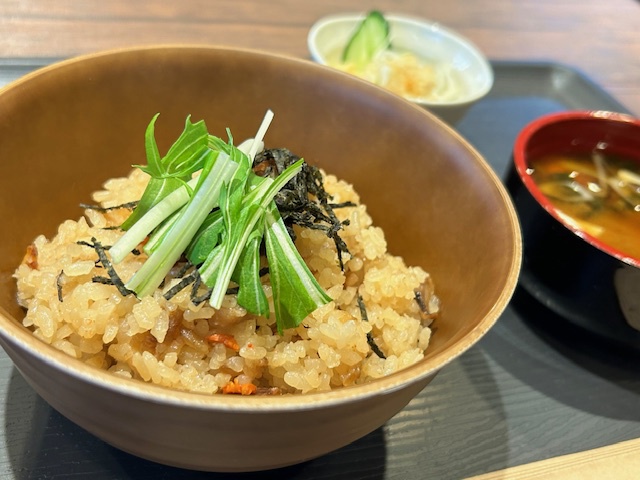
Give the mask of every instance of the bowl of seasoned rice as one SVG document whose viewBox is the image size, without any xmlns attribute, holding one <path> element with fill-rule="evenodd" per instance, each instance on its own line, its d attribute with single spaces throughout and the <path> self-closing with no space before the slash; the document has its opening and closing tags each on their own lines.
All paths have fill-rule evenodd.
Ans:
<svg viewBox="0 0 640 480">
<path fill-rule="evenodd" d="M 120 450 L 163 464 L 204 471 L 256 471 L 294 464 L 337 450 L 380 427 L 429 384 L 437 372 L 478 342 L 500 316 L 515 288 L 521 260 L 520 229 L 509 196 L 488 164 L 462 137 L 431 114 L 377 86 L 308 61 L 255 51 L 203 46 L 152 46 L 97 53 L 56 63 L 21 78 L 0 91 L 0 217 L 11 230 L 0 239 L 0 344 L 26 380 L 56 411 Z"/>
</svg>

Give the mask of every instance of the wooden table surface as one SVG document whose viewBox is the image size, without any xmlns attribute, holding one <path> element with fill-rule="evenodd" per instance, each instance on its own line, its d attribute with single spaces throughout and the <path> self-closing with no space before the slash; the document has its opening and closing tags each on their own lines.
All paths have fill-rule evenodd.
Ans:
<svg viewBox="0 0 640 480">
<path fill-rule="evenodd" d="M 278 471 L 247 475 L 201 474 L 154 464 L 120 452 L 72 424 L 48 406 L 24 381 L 4 353 L 0 352 L 0 478 L 5 479 L 245 479 L 368 480 L 459 479 L 640 438 L 640 378 L 637 352 L 624 352 L 568 324 L 519 290 L 505 313 L 480 343 L 444 369 L 422 393 L 386 425 L 348 447 L 315 460 Z M 355 0 L 330 0 L 311 2 L 300 0 L 182 0 L 170 2 L 165 0 L 1 0 L 0 5 L 0 85 L 55 59 L 112 48 L 155 43 L 187 43 L 233 45 L 308 58 L 305 35 L 315 20 L 327 14 L 375 8 L 432 19 L 461 32 L 477 44 L 496 65 L 499 76 L 496 93 L 456 127 L 482 152 L 499 174 L 504 175 L 514 135 L 531 117 L 571 105 L 600 108 L 618 105 L 640 115 L 640 2 L 633 0 L 446 0 L 379 0 L 374 3 Z M 569 71 L 555 68 L 560 63 L 582 72 L 612 97 L 603 97 Z M 541 62 L 523 67 L 519 62 Z"/>
<path fill-rule="evenodd" d="M 272 0 L 268 2 L 257 0 L 108 0 L 58 0 L 49 2 L 34 0 L 3 0 L 0 4 L 0 57 L 64 57 L 110 48 L 153 43 L 195 43 L 220 44 L 262 49 L 307 58 L 306 36 L 309 28 L 320 16 L 345 11 L 364 11 L 373 7 L 389 12 L 397 12 L 435 20 L 464 34 L 492 59 L 549 60 L 568 64 L 584 72 L 635 113 L 640 115 L 640 3 L 636 0 L 466 0 L 379 0 L 372 2 L 361 0 Z"/>
</svg>

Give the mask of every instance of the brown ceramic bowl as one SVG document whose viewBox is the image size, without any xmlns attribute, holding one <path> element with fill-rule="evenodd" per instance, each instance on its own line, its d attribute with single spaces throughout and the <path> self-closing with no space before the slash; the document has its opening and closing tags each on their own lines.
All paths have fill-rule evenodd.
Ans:
<svg viewBox="0 0 640 480">
<path fill-rule="evenodd" d="M 309 62 L 250 51 L 220 48 L 163 46 L 108 52 L 62 62 L 27 76 L 0 91 L 0 214 L 5 230 L 0 241 L 0 342 L 24 377 L 43 398 L 66 417 L 115 447 L 151 460 L 180 467 L 214 471 L 246 471 L 272 468 L 301 462 L 339 448 L 380 427 L 423 389 L 440 369 L 474 345 L 494 323 L 508 303 L 516 284 L 521 254 L 519 224 L 506 191 L 485 161 L 464 139 L 427 112 L 372 85 Z M 40 232 L 50 237 L 63 219 L 81 216 L 79 206 L 108 178 L 126 174 L 144 155 L 143 133 L 151 116 L 161 111 L 163 120 L 156 130 L 161 152 L 182 128 L 186 114 L 205 119 L 211 132 L 230 127 L 237 139 L 249 137 L 268 107 L 277 115 L 268 135 L 267 146 L 286 146 L 316 164 L 354 184 L 377 224 L 385 229 L 391 252 L 403 255 L 409 264 L 419 264 L 432 274 L 445 307 L 425 359 L 411 368 L 368 384 L 317 394 L 251 398 L 183 393 L 117 377 L 86 366 L 37 340 L 20 324 L 25 312 L 15 303 L 16 289 L 12 276 L 28 245 Z"/>
<path fill-rule="evenodd" d="M 621 156 L 640 165 L 640 119 L 621 113 L 598 111 L 570 111 L 546 115 L 531 122 L 519 134 L 514 145 L 513 162 L 506 181 L 520 218 L 524 242 L 523 266 L 520 282 L 526 291 L 563 318 L 580 327 L 616 343 L 640 349 L 640 258 L 622 250 L 568 221 L 535 181 L 532 172 L 532 161 L 549 154 L 560 155 L 590 154 L 596 149 L 606 155 Z M 599 218 L 595 215 L 590 219 L 597 225 Z"/>
</svg>

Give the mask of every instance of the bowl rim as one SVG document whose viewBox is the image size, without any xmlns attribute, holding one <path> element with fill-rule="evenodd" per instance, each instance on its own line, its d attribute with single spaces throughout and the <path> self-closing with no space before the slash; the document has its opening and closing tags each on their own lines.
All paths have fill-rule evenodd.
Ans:
<svg viewBox="0 0 640 480">
<path fill-rule="evenodd" d="M 492 89 L 495 79 L 494 71 L 487 57 L 476 44 L 463 35 L 439 22 L 410 15 L 390 12 L 384 13 L 384 17 L 390 22 L 400 25 L 407 24 L 435 32 L 462 47 L 473 56 L 481 67 L 482 73 L 485 80 L 483 87 L 474 94 L 455 101 L 442 101 L 410 100 L 414 103 L 428 107 L 457 107 L 472 103 L 485 96 Z M 341 23 L 354 24 L 365 18 L 366 12 L 346 12 L 344 13 L 327 15 L 316 21 L 309 30 L 307 37 L 307 46 L 312 60 L 323 65 L 328 65 L 318 46 L 318 36 L 322 30 Z"/>
<path fill-rule="evenodd" d="M 624 124 L 636 126 L 640 134 L 640 120 L 631 114 L 601 110 L 574 110 L 547 114 L 535 119 L 529 123 L 520 131 L 515 140 L 513 152 L 513 164 L 520 180 L 541 207 L 554 218 L 564 227 L 580 238 L 600 251 L 627 264 L 640 268 L 640 258 L 627 254 L 592 235 L 567 222 L 548 198 L 539 188 L 529 171 L 528 159 L 525 153 L 532 137 L 544 128 L 562 124 L 566 122 L 584 121 L 593 122 L 607 122 L 615 124 Z"/>
<path fill-rule="evenodd" d="M 493 187 L 504 201 L 506 214 L 513 238 L 513 253 L 502 291 L 475 327 L 465 335 L 454 340 L 446 350 L 392 374 L 363 384 L 345 387 L 323 392 L 274 396 L 247 396 L 198 393 L 176 390 L 142 381 L 117 376 L 107 371 L 90 366 L 41 341 L 0 307 L 0 342 L 5 349 L 11 351 L 13 346 L 24 350 L 41 361 L 81 381 L 109 391 L 147 401 L 208 411 L 241 412 L 280 412 L 309 410 L 354 402 L 373 397 L 387 395 L 431 378 L 442 368 L 457 358 L 479 341 L 495 323 L 508 304 L 516 287 L 522 261 L 522 242 L 517 213 L 505 186 L 480 153 L 459 133 L 427 111 L 379 87 L 349 75 L 349 81 L 373 92 L 394 98 L 449 131 L 450 135 L 474 156 L 478 164 L 493 181 Z M 254 49 L 221 45 L 187 44 L 152 44 L 118 48 L 88 53 L 57 61 L 23 76 L 0 89 L 0 96 L 31 80 L 79 63 L 123 54 L 127 55 L 160 50 L 195 50 L 214 51 L 264 57 L 295 64 L 307 69 L 315 69 L 322 74 L 343 76 L 340 72 L 308 60 L 283 54 Z"/>
</svg>

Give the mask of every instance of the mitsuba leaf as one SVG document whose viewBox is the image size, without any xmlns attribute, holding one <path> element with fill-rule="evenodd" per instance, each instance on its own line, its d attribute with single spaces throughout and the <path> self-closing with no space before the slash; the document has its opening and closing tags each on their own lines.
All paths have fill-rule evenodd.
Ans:
<svg viewBox="0 0 640 480">
<path fill-rule="evenodd" d="M 170 148 L 166 155 L 162 160 L 163 167 L 168 175 L 181 177 L 184 180 L 188 180 L 193 173 L 203 168 L 204 164 L 204 159 L 201 153 L 207 148 L 209 135 L 204 121 L 201 120 L 193 124 L 188 116 L 186 120 L 184 130 L 178 139 Z"/>
<path fill-rule="evenodd" d="M 224 236 L 218 250 L 212 251 L 199 270 L 203 283 L 212 289 L 212 303 L 218 308 L 233 272 L 244 245 L 241 239 L 244 235 L 248 236 L 250 228 L 247 223 L 251 210 L 251 205 L 243 206 L 243 200 L 245 196 L 245 189 L 251 170 L 248 158 L 236 148 L 220 141 L 212 145 L 227 151 L 230 159 L 238 162 L 238 168 L 230 182 L 222 186 L 219 199 L 219 205 L 224 227 Z"/>
<path fill-rule="evenodd" d="M 265 215 L 265 242 L 278 331 L 281 335 L 285 329 L 297 327 L 308 315 L 324 304 L 332 300 L 320 286 L 299 254 L 288 233 L 275 204 L 272 202 Z"/>
<path fill-rule="evenodd" d="M 222 245 L 224 252 L 222 260 L 215 271 L 211 266 L 214 265 L 210 261 L 205 262 L 206 267 L 199 269 L 203 282 L 212 289 L 209 301 L 214 308 L 220 308 L 228 284 L 236 268 L 239 259 L 254 229 L 259 228 L 267 206 L 272 202 L 275 195 L 292 178 L 300 172 L 303 163 L 301 159 L 289 167 L 274 179 L 258 177 L 248 168 L 247 176 L 251 175 L 251 181 L 247 182 L 247 178 L 237 175 L 240 182 L 233 179 L 231 189 L 223 189 L 220 198 L 220 205 L 225 221 L 226 234 Z M 250 187 L 246 193 L 243 189 L 246 185 Z M 242 153 L 243 158 L 249 160 L 246 155 Z"/>
<path fill-rule="evenodd" d="M 236 270 L 233 276 L 238 285 L 238 304 L 245 308 L 250 312 L 254 314 L 261 315 L 267 318 L 269 317 L 269 303 L 263 288 L 260 276 L 260 248 L 262 241 L 263 233 L 262 228 L 256 228 L 251 234 L 240 256 Z"/>
<path fill-rule="evenodd" d="M 124 230 L 128 230 L 132 226 L 154 206 L 161 200 L 174 190 L 184 185 L 184 182 L 177 178 L 151 178 L 142 196 L 133 212 L 120 227 Z"/>
<path fill-rule="evenodd" d="M 135 166 L 151 176 L 148 184 L 136 208 L 122 225 L 122 229 L 127 230 L 154 206 L 170 193 L 186 184 L 191 177 L 193 173 L 202 169 L 209 150 L 207 146 L 209 134 L 203 119 L 193 124 L 188 116 L 182 133 L 163 158 L 160 157 L 155 137 L 155 123 L 159 115 L 157 113 L 149 124 L 145 133 L 145 147 L 147 159 L 147 166 L 137 165 Z"/>
<path fill-rule="evenodd" d="M 158 178 L 162 176 L 163 171 L 160 154 L 155 139 L 155 124 L 159 115 L 159 113 L 153 117 L 146 130 L 145 135 L 145 148 L 147 160 L 147 166 L 138 166 L 141 170 L 153 177 Z"/>
<path fill-rule="evenodd" d="M 233 176 L 238 166 L 235 162 L 231 161 L 227 155 L 220 152 L 213 152 L 207 149 L 209 153 L 208 158 L 211 166 L 202 170 L 207 172 L 203 181 L 199 182 L 192 196 L 160 243 L 142 266 L 126 284 L 128 289 L 133 291 L 140 297 L 151 294 L 161 283 L 170 270 L 186 249 L 208 215 L 218 204 L 220 193 L 224 186 Z"/>
<path fill-rule="evenodd" d="M 188 260 L 195 265 L 200 265 L 205 261 L 211 251 L 220 243 L 224 230 L 224 222 L 221 211 L 218 208 L 208 215 L 190 245 L 186 253 Z"/>
</svg>

